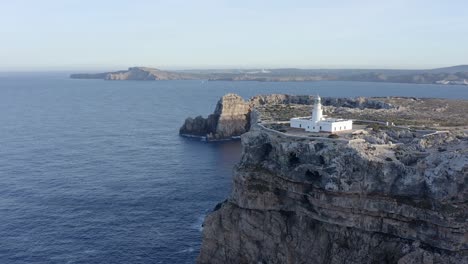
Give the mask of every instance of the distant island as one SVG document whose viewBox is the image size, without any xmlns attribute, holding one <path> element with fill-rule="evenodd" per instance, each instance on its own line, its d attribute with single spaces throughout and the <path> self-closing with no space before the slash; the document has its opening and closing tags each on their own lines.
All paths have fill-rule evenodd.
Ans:
<svg viewBox="0 0 468 264">
<path fill-rule="evenodd" d="M 131 80 L 198 80 L 221 81 L 261 81 L 272 82 L 295 81 L 349 81 L 403 83 L 426 84 L 461 85 L 468 85 L 468 64 L 449 67 L 424 70 L 403 70 L 381 69 L 305 69 L 289 68 L 277 69 L 221 70 L 192 70 L 166 71 L 153 68 L 143 67 L 131 67 L 127 70 L 99 73 L 87 73 L 71 74 L 70 78 L 77 79 Z"/>
</svg>

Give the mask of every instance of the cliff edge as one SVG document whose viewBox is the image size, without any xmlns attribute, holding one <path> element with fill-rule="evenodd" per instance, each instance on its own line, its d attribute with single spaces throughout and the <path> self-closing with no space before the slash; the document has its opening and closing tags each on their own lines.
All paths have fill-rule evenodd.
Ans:
<svg viewBox="0 0 468 264">
<path fill-rule="evenodd" d="M 335 139 L 293 135 L 269 128 L 261 123 L 262 116 L 258 110 L 252 109 L 250 131 L 242 135 L 243 152 L 241 160 L 235 168 L 232 191 L 228 199 L 219 205 L 204 219 L 203 242 L 197 263 L 392 263 L 468 263 L 468 187 L 468 138 L 464 130 L 457 130 L 429 133 L 394 128 L 383 130 L 370 128 Z"/>
</svg>

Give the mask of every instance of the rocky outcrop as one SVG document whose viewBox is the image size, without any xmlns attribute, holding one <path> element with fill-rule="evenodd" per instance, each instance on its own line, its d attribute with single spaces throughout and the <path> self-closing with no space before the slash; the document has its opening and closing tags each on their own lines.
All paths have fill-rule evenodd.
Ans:
<svg viewBox="0 0 468 264">
<path fill-rule="evenodd" d="M 336 140 L 324 138 L 295 137 L 265 128 L 257 123 L 257 112 L 253 109 L 251 130 L 242 136 L 243 151 L 241 161 L 235 169 L 232 192 L 227 200 L 217 206 L 207 217 L 204 224 L 203 242 L 197 263 L 400 263 L 468 263 L 468 225 L 466 220 L 468 215 L 468 139 L 466 134 L 452 132 L 431 134 L 423 137 L 407 132 L 397 132 L 361 133 L 351 140 Z M 371 141 L 369 137 L 384 138 Z"/>
<path fill-rule="evenodd" d="M 217 104 L 214 113 L 206 118 L 199 116 L 195 118 L 187 118 L 184 123 L 179 132 L 182 135 L 200 136 L 205 138 L 210 141 L 230 139 L 239 136 L 247 131 L 250 126 L 249 122 L 250 118 L 250 105 L 239 96 L 235 94 L 227 94 L 220 99 Z"/>
</svg>

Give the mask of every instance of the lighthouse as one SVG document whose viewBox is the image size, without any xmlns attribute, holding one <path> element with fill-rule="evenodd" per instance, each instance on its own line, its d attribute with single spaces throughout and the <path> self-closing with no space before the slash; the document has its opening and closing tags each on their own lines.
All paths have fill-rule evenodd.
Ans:
<svg viewBox="0 0 468 264">
<path fill-rule="evenodd" d="M 321 99 L 319 95 L 317 95 L 314 100 L 314 105 L 312 113 L 312 117 L 311 119 L 313 123 L 315 123 L 321 121 L 323 117 L 322 110 L 322 108 Z"/>
<path fill-rule="evenodd" d="M 318 94 L 314 99 L 314 104 L 312 108 L 312 113 L 311 117 L 302 117 L 294 118 L 290 119 L 290 126 L 294 128 L 301 128 L 309 132 L 326 132 L 333 133 L 343 131 L 347 131 L 352 130 L 352 120 L 341 119 L 337 118 L 326 118 L 323 116 L 322 109 L 321 99 Z"/>
</svg>

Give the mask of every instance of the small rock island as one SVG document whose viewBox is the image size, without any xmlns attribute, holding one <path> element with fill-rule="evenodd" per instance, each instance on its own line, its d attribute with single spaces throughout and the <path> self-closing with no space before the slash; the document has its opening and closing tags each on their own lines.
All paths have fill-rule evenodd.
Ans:
<svg viewBox="0 0 468 264">
<path fill-rule="evenodd" d="M 241 160 L 234 170 L 232 191 L 228 198 L 217 206 L 205 219 L 201 251 L 196 263 L 400 263 L 468 263 L 468 135 L 468 101 L 460 100 L 428 99 L 394 97 L 382 98 L 322 98 L 324 114 L 353 120 L 353 130 L 336 132 L 310 132 L 290 126 L 289 119 L 296 117 L 310 116 L 314 97 L 308 96 L 274 95 L 256 96 L 247 101 L 231 94 L 220 100 L 213 116 L 185 121 L 182 132 L 196 131 L 200 136 L 211 132 L 213 138 L 225 138 L 240 134 L 243 150 Z M 234 108 L 236 102 L 241 105 Z"/>
</svg>

